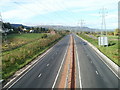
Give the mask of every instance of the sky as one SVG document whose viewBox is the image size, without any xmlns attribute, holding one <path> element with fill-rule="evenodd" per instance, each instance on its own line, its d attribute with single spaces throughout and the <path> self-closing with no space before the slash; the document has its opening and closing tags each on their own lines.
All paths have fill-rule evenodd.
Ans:
<svg viewBox="0 0 120 90">
<path fill-rule="evenodd" d="M 83 26 L 93 28 L 101 28 L 102 19 L 101 15 L 103 14 L 101 13 L 103 8 L 105 9 L 105 14 L 106 28 L 109 29 L 114 29 L 118 27 L 118 4 L 119 0 L 0 0 L 0 12 L 2 16 L 3 21 L 12 23 L 36 26 L 37 25 L 54 25 L 73 26 L 81 26 L 81 20 L 83 20 Z"/>
</svg>

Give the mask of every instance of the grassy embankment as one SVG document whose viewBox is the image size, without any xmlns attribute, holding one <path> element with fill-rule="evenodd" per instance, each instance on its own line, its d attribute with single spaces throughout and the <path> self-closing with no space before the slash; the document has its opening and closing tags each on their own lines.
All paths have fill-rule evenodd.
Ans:
<svg viewBox="0 0 120 90">
<path fill-rule="evenodd" d="M 99 40 L 91 38 L 86 35 L 82 34 L 79 34 L 79 36 L 88 41 L 95 46 L 103 53 L 108 57 L 115 63 L 120 66 L 120 63 L 118 63 L 119 58 L 118 60 L 119 57 L 118 52 L 118 40 L 112 40 L 114 39 L 118 39 L 118 37 L 116 36 L 108 36 L 109 42 L 109 46 L 107 47 L 100 46 L 99 48 L 98 41 Z M 120 49 L 120 48 L 119 47 L 119 49 Z"/>
<path fill-rule="evenodd" d="M 2 56 L 2 78 L 6 80 L 8 78 L 12 75 L 18 70 L 30 62 L 34 59 L 39 55 L 46 51 L 48 49 L 53 45 L 64 36 L 59 34 L 51 35 L 47 35 L 47 37 L 43 34 L 20 34 L 22 35 L 17 34 L 15 35 L 9 35 L 8 37 L 8 41 L 9 43 L 7 44 L 3 43 L 3 48 L 2 46 L 3 51 Z"/>
</svg>

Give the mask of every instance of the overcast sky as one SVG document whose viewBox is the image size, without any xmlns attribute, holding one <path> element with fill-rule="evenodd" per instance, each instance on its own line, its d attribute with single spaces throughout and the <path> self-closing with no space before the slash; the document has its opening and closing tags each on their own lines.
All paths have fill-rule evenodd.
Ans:
<svg viewBox="0 0 120 90">
<path fill-rule="evenodd" d="M 81 19 L 84 20 L 84 26 L 86 26 L 92 28 L 101 28 L 101 24 L 102 20 L 99 13 L 103 7 L 106 8 L 106 12 L 107 16 L 105 17 L 106 19 L 106 25 L 108 29 L 113 29 L 118 27 L 118 1 L 120 0 L 0 0 L 0 11 L 4 22 L 17 23 L 27 25 L 62 25 L 67 26 L 65 25 L 74 26 L 80 26 L 80 23 Z"/>
</svg>

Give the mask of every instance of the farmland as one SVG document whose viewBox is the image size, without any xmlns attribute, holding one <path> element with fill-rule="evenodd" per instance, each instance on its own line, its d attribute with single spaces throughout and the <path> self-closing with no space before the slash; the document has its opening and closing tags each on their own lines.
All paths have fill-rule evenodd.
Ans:
<svg viewBox="0 0 120 90">
<path fill-rule="evenodd" d="M 30 34 L 15 34 L 9 35 L 7 36 L 7 40 L 6 41 L 4 40 L 5 36 L 3 36 L 3 39 L 2 42 L 3 40 L 2 45 L 2 50 L 4 51 L 8 51 L 14 48 L 17 48 L 28 43 L 33 42 L 31 41 L 39 39 L 45 34 L 41 34 L 34 33 Z M 6 44 L 6 42 L 7 42 L 7 43 Z"/>
<path fill-rule="evenodd" d="M 3 79 L 6 79 L 12 75 L 18 70 L 27 64 L 34 59 L 39 55 L 46 51 L 49 48 L 54 44 L 61 38 L 65 35 L 56 34 L 54 35 L 41 34 L 33 33 L 31 34 L 14 34 L 8 35 L 7 39 L 7 43 L 5 42 L 3 42 L 2 49 L 2 66 L 3 70 L 2 75 Z"/>
</svg>

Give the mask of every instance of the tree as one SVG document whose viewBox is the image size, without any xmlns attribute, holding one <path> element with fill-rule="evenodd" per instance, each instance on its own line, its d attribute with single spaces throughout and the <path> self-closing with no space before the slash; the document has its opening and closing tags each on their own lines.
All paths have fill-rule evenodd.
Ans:
<svg viewBox="0 0 120 90">
<path fill-rule="evenodd" d="M 115 37 L 116 36 L 120 35 L 120 29 L 115 29 L 114 32 Z"/>
<path fill-rule="evenodd" d="M 3 23 L 3 27 L 9 29 L 13 28 L 12 27 L 10 23 Z"/>
<path fill-rule="evenodd" d="M 110 31 L 106 33 L 108 33 L 108 35 L 114 35 L 114 31 Z"/>
<path fill-rule="evenodd" d="M 13 27 L 13 33 L 19 33 L 19 32 L 17 28 Z"/>
</svg>

